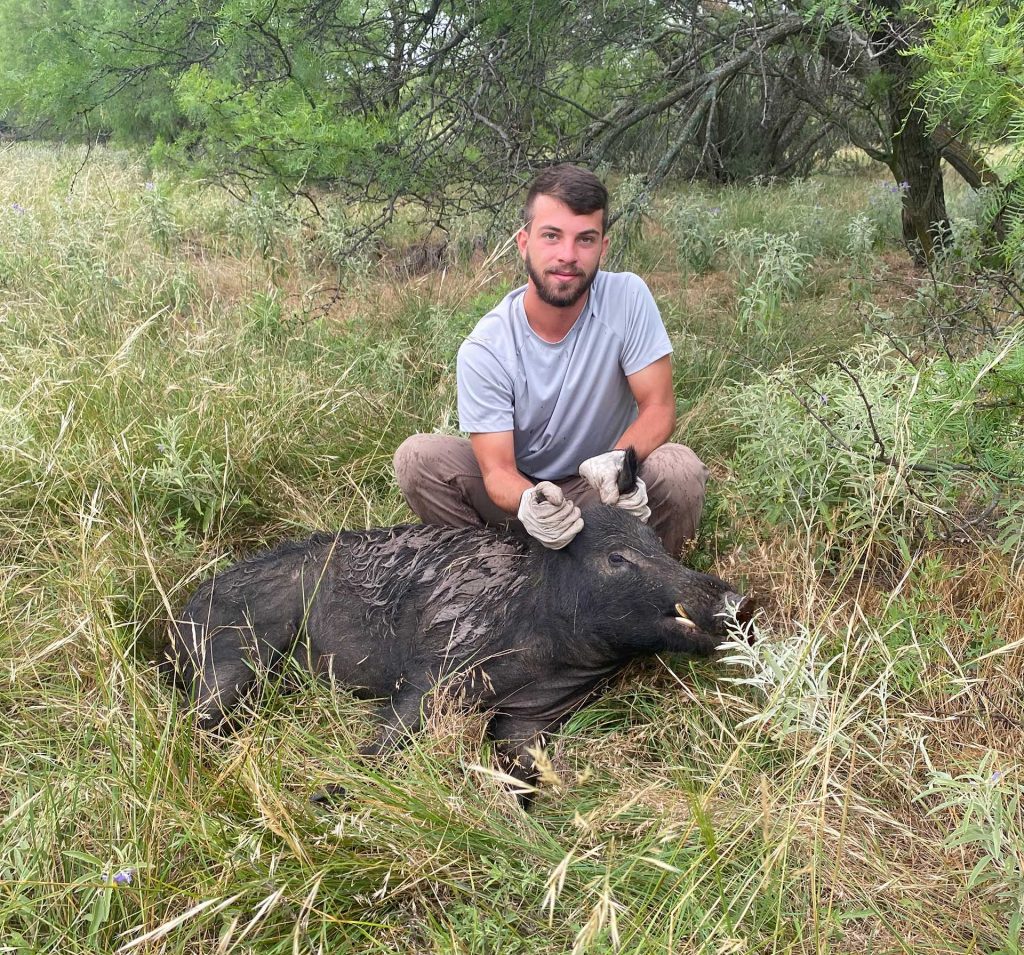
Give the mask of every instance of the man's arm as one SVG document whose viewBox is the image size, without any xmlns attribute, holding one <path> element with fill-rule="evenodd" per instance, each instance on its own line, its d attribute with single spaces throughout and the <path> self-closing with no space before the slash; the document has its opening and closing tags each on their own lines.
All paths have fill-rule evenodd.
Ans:
<svg viewBox="0 0 1024 955">
<path fill-rule="evenodd" d="M 556 550 L 568 546 L 583 527 L 583 520 L 577 505 L 565 497 L 561 489 L 550 482 L 542 481 L 535 485 L 516 469 L 514 455 L 513 432 L 471 433 L 471 445 L 480 465 L 486 491 L 494 503 L 510 514 L 516 515 L 527 532 L 544 546 Z"/>
<path fill-rule="evenodd" d="M 516 468 L 513 435 L 512 431 L 485 433 L 474 433 L 470 435 L 471 446 L 480 467 L 486 491 L 491 499 L 498 507 L 512 515 L 517 513 L 523 492 L 534 484 Z"/>
<path fill-rule="evenodd" d="M 676 421 L 676 410 L 672 382 L 671 357 L 666 355 L 626 378 L 637 404 L 639 415 L 614 445 L 616 449 L 624 449 L 632 444 L 641 462 L 653 451 L 666 442 L 673 432 Z"/>
</svg>

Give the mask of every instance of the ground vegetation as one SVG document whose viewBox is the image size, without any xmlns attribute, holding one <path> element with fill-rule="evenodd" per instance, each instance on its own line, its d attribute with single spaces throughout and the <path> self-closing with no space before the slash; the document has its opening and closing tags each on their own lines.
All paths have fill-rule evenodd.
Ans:
<svg viewBox="0 0 1024 955">
<path fill-rule="evenodd" d="M 522 281 L 514 255 L 476 245 L 479 222 L 460 219 L 442 259 L 410 259 L 424 236 L 400 216 L 364 256 L 339 257 L 330 220 L 312 224 L 293 207 L 176 181 L 121 150 L 17 143 L 0 146 L 0 644 L 0 940 L 14 953 L 415 952 L 1018 952 L 1021 917 L 1024 620 L 1021 403 L 1024 375 L 1021 293 L 1010 277 L 952 257 L 915 270 L 902 248 L 901 197 L 884 165 L 794 180 L 660 189 L 650 198 L 648 229 L 625 248 L 623 264 L 648 277 L 674 344 L 680 439 L 698 449 L 714 473 L 700 539 L 688 561 L 762 595 L 756 645 L 730 644 L 716 662 L 666 656 L 631 670 L 559 735 L 532 813 L 524 814 L 497 778 L 478 722 L 439 708 L 412 748 L 386 763 L 360 763 L 351 756 L 371 731 L 370 706 L 289 672 L 226 744 L 195 730 L 155 666 L 167 618 L 212 569 L 312 528 L 360 528 L 410 519 L 391 477 L 391 452 L 409 432 L 456 429 L 453 364 L 458 342 L 500 294 Z M 953 178 L 947 180 L 951 227 L 968 250 L 985 206 Z M 344 774 L 351 804 L 327 814 L 310 805 L 308 796 Z"/>
</svg>

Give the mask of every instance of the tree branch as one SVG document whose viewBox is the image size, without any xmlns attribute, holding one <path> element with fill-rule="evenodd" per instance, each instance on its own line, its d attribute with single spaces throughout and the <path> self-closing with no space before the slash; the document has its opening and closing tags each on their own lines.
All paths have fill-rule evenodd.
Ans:
<svg viewBox="0 0 1024 955">
<path fill-rule="evenodd" d="M 779 23 L 762 31 L 754 30 L 755 42 L 741 53 L 706 73 L 699 74 L 693 79 L 676 87 L 669 93 L 652 102 L 616 110 L 604 121 L 607 128 L 589 151 L 589 157 L 595 165 L 604 158 L 612 144 L 628 130 L 645 119 L 661 113 L 695 93 L 721 84 L 723 80 L 738 73 L 756 60 L 764 50 L 808 29 L 808 23 L 803 17 L 794 15 L 785 18 Z M 597 132 L 592 128 L 588 132 L 588 136 Z"/>
</svg>

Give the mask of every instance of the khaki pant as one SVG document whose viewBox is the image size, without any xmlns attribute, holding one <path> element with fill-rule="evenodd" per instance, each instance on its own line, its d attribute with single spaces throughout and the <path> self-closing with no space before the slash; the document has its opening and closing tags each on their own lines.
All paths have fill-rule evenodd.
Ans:
<svg viewBox="0 0 1024 955">
<path fill-rule="evenodd" d="M 395 454 L 394 463 L 397 481 L 411 509 L 423 522 L 463 527 L 518 523 L 514 516 L 498 508 L 487 494 L 478 464 L 468 439 L 436 434 L 416 434 L 405 440 Z M 654 451 L 640 465 L 639 476 L 646 484 L 652 515 L 649 523 L 659 536 L 670 554 L 678 557 L 686 544 L 695 538 L 703 507 L 708 470 L 689 447 L 677 444 L 665 444 Z M 599 503 L 599 496 L 584 479 L 574 476 L 553 482 L 578 504 Z"/>
</svg>

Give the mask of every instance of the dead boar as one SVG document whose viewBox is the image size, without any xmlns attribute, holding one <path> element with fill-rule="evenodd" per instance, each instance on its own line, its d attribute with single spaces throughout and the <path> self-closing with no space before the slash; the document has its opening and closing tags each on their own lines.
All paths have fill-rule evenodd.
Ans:
<svg viewBox="0 0 1024 955">
<path fill-rule="evenodd" d="M 599 505 L 584 509 L 584 529 L 563 551 L 548 550 L 522 533 L 420 524 L 314 535 L 234 565 L 200 585 L 172 627 L 170 663 L 191 694 L 201 727 L 218 728 L 257 679 L 289 655 L 313 672 L 352 688 L 359 696 L 383 699 L 379 732 L 360 754 L 373 757 L 399 744 L 422 725 L 433 689 L 444 684 L 468 704 L 489 712 L 488 729 L 505 772 L 528 784 L 536 775 L 531 750 L 632 659 L 660 652 L 710 655 L 725 636 L 731 621 L 747 622 L 754 606 L 720 579 L 688 569 L 667 554 L 652 529 L 614 506 Z"/>
</svg>

